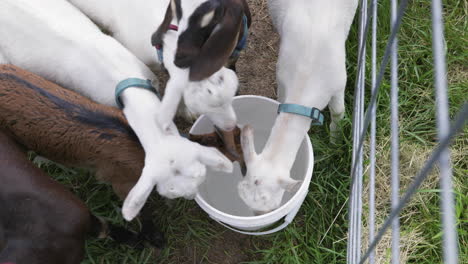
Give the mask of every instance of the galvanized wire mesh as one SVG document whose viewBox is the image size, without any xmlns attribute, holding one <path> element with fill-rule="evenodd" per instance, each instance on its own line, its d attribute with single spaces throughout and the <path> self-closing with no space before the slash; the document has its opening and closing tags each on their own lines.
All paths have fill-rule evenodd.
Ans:
<svg viewBox="0 0 468 264">
<path fill-rule="evenodd" d="M 399 213 L 413 196 L 429 173 L 432 167 L 438 162 L 440 170 L 441 202 L 440 206 L 443 228 L 443 250 L 444 262 L 448 264 L 458 263 L 458 250 L 454 208 L 454 201 L 452 185 L 452 173 L 450 160 L 449 145 L 453 136 L 463 128 L 468 117 L 468 103 L 465 103 L 451 126 L 448 111 L 448 102 L 444 40 L 442 9 L 442 4 L 440 0 L 432 0 L 433 47 L 435 76 L 434 84 L 436 91 L 436 117 L 439 143 L 403 195 L 399 197 L 400 190 L 399 181 L 399 140 L 398 117 L 398 49 L 397 34 L 408 4 L 408 0 L 401 0 L 399 6 L 396 0 L 391 0 L 391 31 L 378 73 L 376 48 L 377 38 L 377 0 L 372 0 L 368 8 L 368 0 L 362 0 L 360 4 L 360 20 L 358 61 L 353 120 L 353 156 L 351 174 L 351 183 L 349 205 L 349 222 L 347 263 L 353 264 L 369 262 L 371 264 L 375 262 L 375 248 L 388 229 L 392 227 L 392 264 L 399 263 L 400 259 L 400 232 Z M 389 60 L 391 61 L 390 77 L 391 91 L 391 184 L 392 189 L 391 200 L 391 212 L 375 236 L 375 189 L 376 103 L 380 88 Z M 370 123 L 369 170 L 369 247 L 362 251 L 361 240 L 362 236 L 362 210 L 363 170 L 363 146 Z M 365 86 L 365 62 L 367 35 L 372 27 L 371 48 L 371 97 L 365 112 L 364 96 Z"/>
</svg>

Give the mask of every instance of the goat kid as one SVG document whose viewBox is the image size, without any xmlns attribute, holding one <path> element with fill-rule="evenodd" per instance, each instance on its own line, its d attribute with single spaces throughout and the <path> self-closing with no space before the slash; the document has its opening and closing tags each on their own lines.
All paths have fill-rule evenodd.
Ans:
<svg viewBox="0 0 468 264">
<path fill-rule="evenodd" d="M 154 1 L 138 0 L 103 0 L 98 2 L 91 0 L 68 0 L 97 23 L 112 33 L 112 35 L 147 65 L 153 68 L 163 62 L 170 75 L 158 118 L 164 129 L 172 122 L 181 98 L 183 94 L 185 109 L 185 118 L 192 119 L 201 114 L 206 114 L 220 130 L 224 130 L 225 142 L 233 142 L 233 130 L 236 126 L 237 120 L 232 104 L 232 99 L 238 88 L 238 80 L 235 72 L 222 66 L 228 64 L 229 68 L 234 69 L 238 56 L 239 51 L 237 45 L 245 45 L 247 30 L 251 23 L 251 17 L 247 2 L 243 0 L 193 0 L 189 1 L 171 0 Z M 163 61 L 156 55 L 155 47 L 163 48 L 162 55 Z M 169 30 L 171 24 L 178 25 L 178 30 Z M 230 56 L 236 48 L 236 56 Z M 235 146 L 231 145 L 229 149 L 234 150 Z M 149 39 L 152 34 L 152 39 L 150 44 Z"/>
<path fill-rule="evenodd" d="M 154 80 L 155 76 L 144 64 L 112 38 L 103 34 L 91 21 L 72 5 L 63 0 L 45 0 L 41 1 L 23 0 L 2 0 L 0 5 L 0 58 L 5 63 L 10 63 L 32 72 L 88 97 L 101 104 L 116 106 L 114 95 L 116 84 L 129 77 Z M 143 206 L 156 183 L 158 191 L 161 195 L 171 198 L 182 197 L 191 198 L 196 194 L 198 185 L 205 179 L 206 166 L 228 172 L 232 171 L 232 163 L 218 151 L 212 148 L 203 147 L 180 136 L 174 124 L 170 123 L 170 136 L 160 130 L 156 120 L 160 110 L 160 103 L 155 93 L 136 87 L 132 87 L 123 91 L 120 98 L 124 105 L 123 111 L 130 125 L 135 132 L 145 151 L 145 165 L 138 183 L 126 199 L 123 210 L 124 217 L 128 220 L 133 219 Z M 34 48 L 30 47 L 34 42 Z"/>
<path fill-rule="evenodd" d="M 83 96 L 54 84 L 36 75 L 11 65 L 0 65 L 0 128 L 27 149 L 32 150 L 49 159 L 68 166 L 81 167 L 93 169 L 98 179 L 111 184 L 115 193 L 123 200 L 137 182 L 143 168 L 144 152 L 136 136 L 127 123 L 122 113 L 118 109 L 98 104 Z M 141 217 L 144 224 L 139 235 L 114 229 L 117 233 L 121 233 L 121 237 L 112 237 L 118 241 L 135 244 L 145 240 L 155 246 L 162 247 L 164 243 L 164 236 L 153 224 L 152 211 L 147 207 L 142 213 Z"/>
<path fill-rule="evenodd" d="M 297 104 L 322 110 L 328 105 L 332 118 L 330 128 L 333 137 L 339 133 L 337 123 L 344 116 L 344 94 L 346 82 L 345 51 L 345 43 L 357 6 L 357 0 L 333 0 L 321 1 L 299 0 L 294 1 L 282 0 L 269 0 L 268 3 L 274 24 L 281 37 L 280 48 L 277 69 L 278 95 L 281 103 Z M 290 172 L 300 146 L 311 125 L 311 118 L 294 114 L 281 112 L 276 119 L 268 140 L 262 152 L 257 154 L 254 147 L 253 129 L 249 126 L 243 128 L 241 140 L 245 161 L 247 165 L 247 176 L 238 184 L 238 193 L 243 200 L 255 213 L 266 213 L 279 207 L 285 191 L 293 191 L 299 186 L 299 182 L 290 177 Z"/>
<path fill-rule="evenodd" d="M 83 258 L 86 235 L 101 236 L 106 234 L 107 224 L 91 214 L 84 204 L 75 196 L 63 186 L 53 180 L 28 160 L 25 153 L 13 140 L 0 130 L 0 191 L 0 240 L 0 263 L 31 264 L 80 264 Z"/>
<path fill-rule="evenodd" d="M 231 131 L 235 128 L 237 121 L 232 105 L 232 98 L 235 94 L 238 86 L 238 79 L 234 72 L 224 67 L 235 49 L 238 42 L 242 40 L 243 24 L 243 17 L 247 16 L 247 23 L 250 27 L 250 13 L 247 2 L 243 0 L 209 0 L 179 1 L 173 0 L 168 3 L 164 19 L 152 37 L 152 44 L 157 47 L 159 45 L 164 47 L 163 57 L 165 66 L 170 75 L 165 91 L 165 96 L 162 101 L 161 114 L 158 119 L 163 129 L 167 128 L 175 113 L 178 104 L 183 94 L 185 103 L 189 109 L 194 109 L 197 113 L 206 114 L 213 122 L 220 130 Z M 178 27 L 177 31 L 169 30 L 171 24 Z"/>
</svg>

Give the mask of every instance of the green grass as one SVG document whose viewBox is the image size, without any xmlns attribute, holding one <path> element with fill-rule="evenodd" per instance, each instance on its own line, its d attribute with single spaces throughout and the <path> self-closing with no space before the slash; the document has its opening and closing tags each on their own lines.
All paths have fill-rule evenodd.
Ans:
<svg viewBox="0 0 468 264">
<path fill-rule="evenodd" d="M 88 241 L 85 263 L 236 263 L 345 263 L 348 222 L 348 202 L 350 179 L 352 107 L 357 55 L 357 25 L 353 25 L 347 45 L 348 53 L 348 83 L 346 99 L 347 116 L 342 123 L 344 141 L 336 146 L 330 147 L 328 140 L 329 135 L 327 127 L 312 128 L 310 134 L 313 143 L 315 156 L 315 167 L 309 193 L 295 220 L 285 231 L 262 237 L 247 237 L 233 234 L 209 219 L 193 201 L 176 200 L 168 203 L 162 199 L 154 197 L 152 202 L 156 205 L 155 220 L 163 227 L 168 239 L 168 246 L 160 252 L 152 249 L 136 250 L 115 243 L 109 239 Z M 408 169 L 402 169 L 402 182 L 408 182 L 422 163 L 412 162 L 413 157 L 421 158 L 436 144 L 435 117 L 431 40 L 430 1 L 411 1 L 399 37 L 400 109 L 400 126 L 401 146 L 408 154 L 402 153 L 403 158 L 408 157 Z M 439 200 L 437 194 L 437 181 L 433 179 L 432 183 L 428 183 L 401 215 L 402 245 L 408 250 L 407 263 L 442 263 Z M 446 0 L 445 8 L 447 56 L 450 85 L 449 89 L 450 113 L 452 117 L 467 98 L 468 90 L 467 14 L 468 8 L 466 1 Z M 91 209 L 94 213 L 115 223 L 125 224 L 119 212 L 120 203 L 109 186 L 98 184 L 88 172 L 80 171 L 74 175 L 55 166 L 46 166 L 48 172 L 75 192 Z M 468 141 L 465 128 L 464 135 L 458 136 L 452 148 L 452 154 L 460 248 L 460 259 L 468 260 L 468 186 L 467 182 L 468 164 L 466 157 Z M 379 170 L 380 181 L 377 187 L 379 210 L 377 219 L 380 224 L 388 211 L 389 197 L 381 195 L 389 191 L 388 169 L 384 165 L 389 163 L 389 85 L 387 76 L 381 90 L 377 112 L 379 153 L 377 157 L 381 166 Z M 389 3 L 379 4 L 379 26 L 378 57 L 382 57 L 389 31 Z M 383 245 L 381 263 L 388 263 L 388 250 Z M 139 229 L 138 223 L 130 224 L 130 228 Z M 367 214 L 364 210 L 364 223 Z"/>
</svg>

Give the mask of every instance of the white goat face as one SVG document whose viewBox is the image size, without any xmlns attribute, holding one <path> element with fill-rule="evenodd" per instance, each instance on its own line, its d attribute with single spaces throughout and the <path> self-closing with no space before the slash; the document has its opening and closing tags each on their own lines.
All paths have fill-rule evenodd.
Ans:
<svg viewBox="0 0 468 264">
<path fill-rule="evenodd" d="M 189 200 L 194 199 L 198 190 L 198 186 L 205 180 L 205 176 L 206 170 L 202 165 L 198 170 L 197 174 L 191 175 L 184 175 L 180 174 L 169 177 L 161 181 L 157 184 L 157 190 L 160 195 L 170 199 L 173 199 L 182 197 Z"/>
<path fill-rule="evenodd" d="M 122 212 L 125 219 L 130 220 L 134 218 L 139 212 L 145 203 L 156 184 L 159 195 L 172 199 L 181 197 L 189 199 L 193 199 L 198 191 L 199 185 L 205 180 L 206 166 L 218 171 L 232 172 L 233 166 L 231 161 L 215 148 L 205 147 L 191 141 L 178 135 L 169 135 L 161 139 L 158 147 L 163 151 L 156 153 L 146 153 L 145 164 L 141 177 L 129 193 L 124 202 Z"/>
<path fill-rule="evenodd" d="M 184 91 L 184 101 L 189 111 L 196 115 L 206 114 L 215 125 L 221 129 L 229 131 L 233 129 L 237 122 L 236 115 L 232 106 L 232 101 L 238 86 L 238 80 L 236 75 L 233 71 L 223 67 L 217 72 L 210 77 L 200 82 L 190 82 Z"/>
<path fill-rule="evenodd" d="M 255 151 L 253 137 L 253 129 L 247 125 L 242 129 L 241 142 L 245 160 L 247 167 L 247 174 L 243 180 L 238 185 L 238 192 L 242 200 L 253 210 L 255 214 L 260 214 L 267 213 L 274 210 L 280 206 L 285 191 L 295 191 L 299 187 L 301 182 L 290 178 L 290 173 L 277 166 L 272 162 L 265 158 L 261 155 L 257 155 Z"/>
</svg>

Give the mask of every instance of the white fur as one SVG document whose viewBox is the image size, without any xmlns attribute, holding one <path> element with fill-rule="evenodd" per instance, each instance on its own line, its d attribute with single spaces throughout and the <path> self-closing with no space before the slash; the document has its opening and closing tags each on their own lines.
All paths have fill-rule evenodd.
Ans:
<svg viewBox="0 0 468 264">
<path fill-rule="evenodd" d="M 199 82 L 190 82 L 188 77 L 189 73 L 189 69 L 182 69 L 177 67 L 174 63 L 174 59 L 177 47 L 177 41 L 180 34 L 185 31 L 188 27 L 190 15 L 202 4 L 207 0 L 193 0 L 191 1 L 181 1 L 181 7 L 183 15 L 181 19 L 178 23 L 179 30 L 177 32 L 169 31 L 165 34 L 163 46 L 164 46 L 164 64 L 171 77 L 166 87 L 166 93 L 162 101 L 162 112 L 158 120 L 164 130 L 176 113 L 177 107 L 182 96 L 184 96 L 184 102 L 191 111 L 198 114 L 207 114 L 216 126 L 224 130 L 231 130 L 235 127 L 237 120 L 232 105 L 232 101 L 238 86 L 238 79 L 234 72 L 224 67 L 208 78 Z M 204 94 L 204 90 L 211 90 L 212 94 Z M 175 16 L 172 23 L 177 24 Z M 197 87 L 207 87 L 201 90 Z M 196 94 L 199 96 L 192 96 Z"/>
<path fill-rule="evenodd" d="M 177 47 L 178 36 L 187 28 L 189 18 L 196 8 L 207 0 L 192 0 L 190 1 L 181 1 L 183 16 L 179 24 L 174 13 L 172 23 L 179 26 L 179 32 L 168 31 L 163 41 L 164 53 L 164 65 L 168 71 L 171 78 L 166 87 L 166 92 L 162 104 L 161 113 L 158 118 L 163 128 L 167 129 L 175 115 L 182 96 L 189 111 L 184 112 L 185 117 L 191 119 L 202 114 L 207 114 L 220 129 L 231 130 L 237 122 L 231 102 L 238 86 L 238 80 L 234 72 L 224 67 L 210 77 L 200 82 L 188 82 L 188 69 L 180 69 L 174 65 L 174 58 Z M 92 0 L 68 0 L 95 21 L 111 32 L 113 36 L 147 65 L 154 69 L 159 63 L 155 48 L 151 46 L 151 36 L 163 21 L 170 0 L 102 0 L 98 1 Z M 211 20 L 213 15 L 207 14 L 202 24 Z M 213 94 L 207 94 L 205 90 L 212 90 Z M 225 82 L 219 82 L 220 77 L 224 77 Z"/>
<path fill-rule="evenodd" d="M 0 64 L 8 64 L 9 62 L 6 58 L 1 52 L 0 50 Z"/>
<path fill-rule="evenodd" d="M 297 0 L 293 1 L 283 0 L 269 0 L 268 2 L 273 21 L 281 37 L 279 56 L 277 67 L 278 94 L 280 102 L 298 104 L 323 110 L 328 104 L 332 118 L 330 126 L 332 135 L 339 133 L 337 123 L 344 116 L 344 93 L 346 81 L 345 52 L 345 43 L 357 6 L 357 0 Z M 311 122 L 310 118 L 288 113 L 279 113 L 265 147 L 261 154 L 256 154 L 249 144 L 253 144 L 253 135 L 249 128 L 243 130 L 242 137 L 242 145 L 248 169 L 246 177 L 238 185 L 239 194 L 245 203 L 253 210 L 259 212 L 268 212 L 279 207 L 285 190 L 294 190 L 299 183 L 290 177 L 290 171 L 300 146 L 310 127 Z"/>
<path fill-rule="evenodd" d="M 215 14 L 214 10 L 210 12 L 205 15 L 204 16 L 202 19 L 201 24 L 200 22 L 200 27 L 205 27 L 211 22 L 214 17 L 214 12 Z"/>
<path fill-rule="evenodd" d="M 103 34 L 88 18 L 64 0 L 1 0 L 0 8 L 0 59 L 32 72 L 87 96 L 100 103 L 115 106 L 114 95 L 115 86 L 122 80 L 131 77 L 156 80 L 154 74 L 139 60 L 115 40 Z M 121 94 L 125 106 L 124 113 L 130 125 L 137 135 L 145 151 L 145 165 L 139 182 L 126 199 L 123 210 L 125 219 L 130 220 L 138 213 L 155 184 L 157 184 L 160 193 L 171 198 L 180 197 L 192 197 L 196 194 L 198 185 L 204 180 L 205 165 L 217 170 L 232 171 L 232 163 L 214 148 L 206 148 L 180 137 L 174 124 L 169 123 L 170 136 L 162 132 L 155 122 L 160 109 L 160 103 L 156 95 L 149 91 L 138 88 L 129 88 Z M 150 182 L 143 191 L 140 187 L 142 182 Z"/>
</svg>

